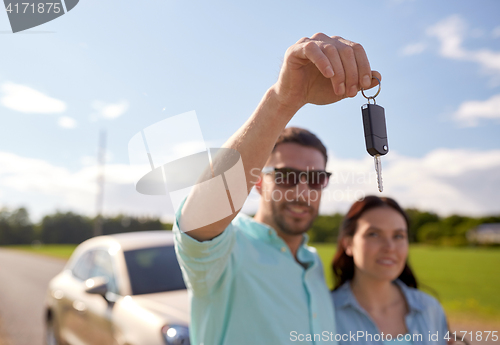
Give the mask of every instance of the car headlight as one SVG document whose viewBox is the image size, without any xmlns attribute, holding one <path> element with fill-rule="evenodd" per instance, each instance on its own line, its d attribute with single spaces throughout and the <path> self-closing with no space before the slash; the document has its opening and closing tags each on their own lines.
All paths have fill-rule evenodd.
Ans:
<svg viewBox="0 0 500 345">
<path fill-rule="evenodd" d="M 161 328 L 162 333 L 167 345 L 190 345 L 189 333 L 189 329 L 185 326 L 175 325 L 166 325 Z"/>
</svg>

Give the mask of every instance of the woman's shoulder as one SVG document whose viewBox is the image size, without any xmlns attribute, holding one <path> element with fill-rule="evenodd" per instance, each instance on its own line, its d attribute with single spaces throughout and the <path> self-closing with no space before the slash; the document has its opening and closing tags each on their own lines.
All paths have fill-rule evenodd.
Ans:
<svg viewBox="0 0 500 345">
<path fill-rule="evenodd" d="M 334 307 L 336 308 L 340 307 L 344 305 L 349 301 L 349 297 L 351 296 L 350 286 L 349 282 L 347 282 L 331 292 L 331 296 L 334 303 Z"/>
<path fill-rule="evenodd" d="M 408 286 L 398 279 L 396 282 L 403 292 L 409 305 L 411 309 L 414 309 L 422 311 L 429 311 L 433 312 L 444 313 L 444 312 L 440 303 L 436 298 L 418 289 Z"/>
</svg>

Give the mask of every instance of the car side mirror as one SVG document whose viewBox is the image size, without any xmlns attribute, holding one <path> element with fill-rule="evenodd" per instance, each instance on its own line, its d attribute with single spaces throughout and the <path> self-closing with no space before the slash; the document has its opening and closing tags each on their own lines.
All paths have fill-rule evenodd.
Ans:
<svg viewBox="0 0 500 345">
<path fill-rule="evenodd" d="M 108 292 L 108 288 L 107 283 L 108 283 L 108 279 L 104 277 L 96 277 L 85 280 L 85 284 L 86 288 L 85 287 L 85 292 L 91 294 L 97 294 L 102 296 L 105 297 L 107 292 Z"/>
</svg>

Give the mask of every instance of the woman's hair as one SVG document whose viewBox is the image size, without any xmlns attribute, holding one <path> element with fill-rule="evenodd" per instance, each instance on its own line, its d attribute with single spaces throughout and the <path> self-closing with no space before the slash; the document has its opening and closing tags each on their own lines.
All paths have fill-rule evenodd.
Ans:
<svg viewBox="0 0 500 345">
<path fill-rule="evenodd" d="M 363 199 L 356 201 L 351 207 L 344 219 L 340 229 L 337 244 L 337 250 L 331 265 L 335 282 L 334 290 L 346 282 L 354 277 L 354 269 L 355 267 L 353 257 L 346 254 L 342 242 L 343 237 L 353 237 L 356 231 L 358 219 L 368 210 L 379 207 L 390 207 L 402 215 L 406 223 L 408 229 L 409 227 L 409 220 L 408 216 L 395 200 L 386 197 L 368 196 Z M 408 286 L 417 288 L 417 281 L 406 260 L 404 269 L 398 278 Z"/>
</svg>

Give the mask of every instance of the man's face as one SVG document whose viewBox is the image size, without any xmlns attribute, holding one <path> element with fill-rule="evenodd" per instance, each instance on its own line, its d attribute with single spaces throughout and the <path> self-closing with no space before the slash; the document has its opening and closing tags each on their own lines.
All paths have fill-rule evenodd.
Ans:
<svg viewBox="0 0 500 345">
<path fill-rule="evenodd" d="M 298 184 L 293 187 L 286 188 L 275 182 L 276 174 L 272 173 L 263 175 L 262 185 L 259 191 L 262 197 L 261 201 L 261 205 L 264 216 L 267 223 L 277 230 L 289 235 L 298 235 L 304 233 L 310 228 L 318 213 L 321 196 L 321 189 L 311 189 L 307 183 L 305 174 Z M 278 145 L 266 164 L 266 167 L 283 168 L 291 168 L 302 171 L 321 170 L 325 170 L 325 160 L 321 152 L 315 148 L 307 147 L 294 143 L 284 143 Z"/>
</svg>

